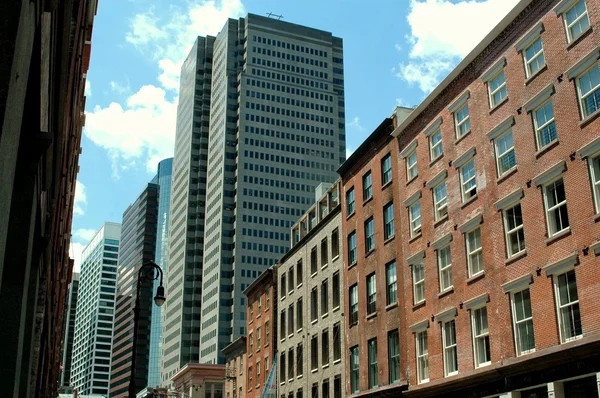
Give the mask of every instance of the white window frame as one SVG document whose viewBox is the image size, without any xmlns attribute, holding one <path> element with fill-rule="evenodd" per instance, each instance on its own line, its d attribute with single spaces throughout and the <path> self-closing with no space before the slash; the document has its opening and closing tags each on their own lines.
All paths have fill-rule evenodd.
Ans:
<svg viewBox="0 0 600 398">
<path fill-rule="evenodd" d="M 473 277 L 478 275 L 484 272 L 483 257 L 482 243 L 481 236 L 481 229 L 479 226 L 477 227 L 465 232 L 465 241 L 467 257 L 468 271 L 469 277 Z M 471 247 L 470 240 L 469 236 L 479 233 L 479 247 Z M 474 272 L 474 258 L 478 258 L 479 269 Z"/>
<path fill-rule="evenodd" d="M 471 322 L 473 342 L 473 348 L 474 360 L 475 368 L 483 367 L 491 364 L 491 347 L 489 333 L 489 325 L 487 313 L 487 308 L 486 305 L 471 309 Z M 490 358 L 485 362 L 480 363 L 478 357 L 479 357 L 478 340 L 483 339 L 484 343 L 486 338 L 487 338 L 488 343 L 487 343 L 490 348 Z M 477 332 L 477 326 L 476 318 L 478 315 L 479 311 L 485 310 L 485 315 L 487 327 L 487 331 Z"/>
<path fill-rule="evenodd" d="M 357 236 L 356 231 L 352 231 L 347 237 L 348 247 L 348 258 L 349 266 L 357 263 L 357 241 L 356 243 Z M 350 243 L 351 239 L 353 242 L 353 249 L 350 244 Z"/>
<path fill-rule="evenodd" d="M 592 186 L 595 213 L 600 215 L 600 152 L 598 152 L 593 155 L 589 156 L 588 160 L 590 172 L 590 179 Z M 597 169 L 595 166 L 597 163 Z"/>
<path fill-rule="evenodd" d="M 447 245 L 437 250 L 436 255 L 438 267 L 438 271 L 440 292 L 445 292 L 453 289 L 452 263 L 451 254 L 451 249 L 450 245 Z M 447 259 L 447 263 L 443 265 L 442 261 L 445 257 Z M 446 283 L 450 283 L 447 286 Z"/>
<path fill-rule="evenodd" d="M 560 278 L 564 276 L 566 277 L 571 271 L 575 277 L 575 288 L 577 295 L 579 294 L 577 290 L 577 281 L 575 272 L 576 271 L 572 268 L 567 271 L 563 273 L 559 274 L 553 275 L 553 282 L 555 293 L 555 301 L 557 314 L 557 318 L 560 338 L 561 343 L 565 343 L 579 339 L 583 337 L 583 327 L 581 326 L 581 334 L 572 336 L 570 337 L 566 337 L 565 328 L 563 317 L 563 310 L 568 309 L 575 306 L 575 305 L 579 306 L 579 299 L 571 301 L 567 303 L 561 303 L 560 290 L 559 284 L 560 282 Z M 581 313 L 579 319 L 580 325 L 581 323 Z"/>
<path fill-rule="evenodd" d="M 418 384 L 429 382 L 429 372 L 428 349 L 428 341 L 427 330 L 423 330 L 415 333 L 416 360 L 417 362 L 417 378 Z"/>
<path fill-rule="evenodd" d="M 406 157 L 407 180 L 408 181 L 410 181 L 418 176 L 418 168 L 417 164 L 418 162 L 417 153 L 416 149 L 409 153 Z"/>
<path fill-rule="evenodd" d="M 432 188 L 434 205 L 434 213 L 435 217 L 434 218 L 436 222 L 442 219 L 448 215 L 447 201 L 448 197 L 447 191 L 446 180 L 444 180 Z M 438 200 L 437 197 L 437 190 L 442 188 L 442 184 L 446 193 L 444 197 Z"/>
<path fill-rule="evenodd" d="M 549 146 L 553 143 L 557 141 L 558 139 L 554 114 L 554 107 L 552 99 L 550 98 L 535 109 L 531 113 L 534 125 L 537 146 L 538 150 L 544 149 Z M 542 125 L 538 125 L 538 119 L 537 114 L 544 109 L 549 103 L 552 107 L 552 118 L 548 120 Z M 555 138 L 544 145 L 542 142 L 542 136 L 541 134 L 545 128 L 549 127 L 552 124 L 554 124 L 555 134 Z"/>
<path fill-rule="evenodd" d="M 546 65 L 545 58 L 543 43 L 541 36 L 537 36 L 532 40 L 529 43 L 523 50 L 522 52 L 525 68 L 526 73 L 526 77 L 528 78 L 534 75 L 540 71 Z M 539 41 L 541 45 L 541 50 L 535 53 L 531 58 L 532 59 L 527 59 L 527 51 L 535 45 Z M 544 57 L 543 62 L 536 71 L 531 71 L 531 64 L 540 57 Z"/>
<path fill-rule="evenodd" d="M 410 224 L 409 223 L 410 233 L 410 238 L 414 238 L 422 234 L 421 217 L 421 211 L 420 200 L 418 200 L 408 208 Z M 418 209 L 418 214 L 414 214 L 413 211 Z M 600 184 L 598 188 L 600 191 Z"/>
<path fill-rule="evenodd" d="M 508 96 L 506 84 L 506 76 L 504 72 L 504 68 L 502 68 L 488 80 L 487 84 L 490 107 L 492 109 L 497 106 L 505 100 Z M 492 90 L 492 84 L 496 79 L 500 78 L 501 74 L 503 77 L 503 81 L 497 88 Z M 494 101 L 494 94 L 499 93 L 504 89 L 506 94 L 497 101 Z"/>
<path fill-rule="evenodd" d="M 374 219 L 375 218 L 371 217 L 364 222 L 365 242 L 365 254 L 369 253 L 375 249 L 375 240 L 374 223 Z"/>
<path fill-rule="evenodd" d="M 600 88 L 600 83 L 592 88 L 583 96 L 582 91 L 581 79 L 589 73 L 595 68 L 600 71 L 600 62 L 594 62 L 591 66 L 577 76 L 575 80 L 576 80 L 577 93 L 580 106 L 582 119 L 584 119 L 596 111 L 590 113 L 586 113 L 585 103 L 585 99 L 590 96 L 595 94 Z M 597 108 L 600 109 L 600 106 Z"/>
<path fill-rule="evenodd" d="M 398 290 L 397 277 L 396 260 L 390 262 L 385 265 L 386 281 L 386 304 L 387 306 L 398 303 Z M 394 292 L 390 291 L 392 283 L 394 286 L 393 291 Z"/>
<path fill-rule="evenodd" d="M 567 13 L 573 9 L 576 5 L 580 3 L 579 1 L 574 2 L 570 7 L 562 12 L 565 29 L 568 43 L 571 43 L 581 36 L 584 32 L 588 30 L 591 25 L 590 23 L 588 10 L 587 9 L 587 5 L 585 0 L 581 0 L 585 7 L 585 11 L 574 20 L 570 24 L 567 20 Z M 582 30 L 582 31 L 579 35 L 575 36 L 572 35 L 571 29 L 583 19 L 583 18 L 587 18 L 588 28 Z"/>
<path fill-rule="evenodd" d="M 461 195 L 463 203 L 477 196 L 477 181 L 476 179 L 477 175 L 475 166 L 474 159 L 472 159 L 460 167 L 460 171 Z M 473 175 L 465 179 L 465 175 L 464 174 L 468 167 L 473 169 Z M 469 187 L 466 186 L 473 184 L 475 184 Z M 474 193 L 470 193 L 474 190 Z M 469 195 L 467 198 L 467 193 Z"/>
<path fill-rule="evenodd" d="M 566 188 L 564 185 L 564 180 L 561 176 L 543 185 L 544 207 L 546 218 L 547 229 L 548 237 L 550 238 L 566 231 L 570 230 L 570 222 L 568 216 L 568 212 L 566 194 Z M 548 195 L 548 189 L 552 186 L 554 186 L 558 181 L 562 181 L 563 191 L 564 189 L 565 198 L 562 202 L 558 203 L 551 207 L 549 206 Z M 556 231 L 552 231 L 551 224 L 553 223 L 550 221 L 555 219 L 553 212 L 560 209 L 561 207 L 565 207 L 567 214 L 566 221 L 568 225 L 561 229 Z"/>
<path fill-rule="evenodd" d="M 457 345 L 456 330 L 455 319 L 452 319 L 442 323 L 442 331 L 443 353 L 444 372 L 444 376 L 447 377 L 458 374 L 458 358 Z M 449 367 L 449 363 L 450 357 L 448 352 L 453 351 L 456 359 L 456 369 L 451 371 L 450 371 Z M 448 342 L 447 335 L 447 327 L 453 326 L 452 329 L 454 332 L 454 342 Z"/>
<path fill-rule="evenodd" d="M 384 238 L 386 241 L 393 238 L 395 235 L 395 218 L 393 202 L 390 202 L 383 207 L 384 225 Z M 391 208 L 391 218 L 386 221 L 386 212 Z"/>
<path fill-rule="evenodd" d="M 469 112 L 468 103 L 465 103 L 463 106 L 454 112 L 454 120 L 455 124 L 456 138 L 458 139 L 462 137 L 468 133 L 471 129 L 470 120 L 470 116 Z M 466 116 L 459 120 L 459 114 L 466 109 Z M 463 132 L 461 127 L 468 125 L 467 129 Z"/>
<path fill-rule="evenodd" d="M 376 274 L 372 273 L 366 277 L 367 293 L 367 301 L 366 299 L 367 307 L 367 315 L 369 315 L 377 312 L 377 299 L 376 295 L 377 291 Z M 369 312 L 369 305 L 373 303 L 375 308 L 372 312 Z"/>
<path fill-rule="evenodd" d="M 524 223 L 522 223 L 511 230 L 509 230 L 508 217 L 508 212 L 518 206 L 522 206 L 520 201 L 502 210 L 502 215 L 504 223 L 505 239 L 507 250 L 507 258 L 511 258 L 521 253 L 526 250 L 526 241 L 524 233 Z M 517 252 L 513 253 L 511 252 L 510 237 L 511 235 L 520 232 L 518 231 L 523 230 L 523 249 Z M 521 209 L 521 216 L 522 216 L 522 207 Z M 520 220 L 523 221 L 523 216 Z"/>
<path fill-rule="evenodd" d="M 358 300 L 359 302 L 358 293 L 358 285 L 356 284 L 349 287 L 349 310 L 350 314 L 349 320 L 351 320 L 352 314 L 356 312 L 357 316 L 356 317 L 358 321 Z M 353 311 L 354 307 L 357 311 Z"/>
<path fill-rule="evenodd" d="M 423 261 L 419 261 L 412 265 L 413 292 L 414 305 L 417 305 L 421 303 L 425 302 L 425 270 Z M 421 270 L 422 278 L 418 280 L 416 278 L 417 270 Z M 418 296 L 423 296 L 419 301 Z"/>
<path fill-rule="evenodd" d="M 531 316 L 521 319 L 517 319 L 517 304 L 516 295 L 521 294 L 521 298 L 524 292 L 526 291 L 530 294 L 530 290 L 528 286 L 524 289 L 510 292 L 512 315 L 513 327 L 515 346 L 516 355 L 518 356 L 525 355 L 529 353 L 535 352 L 535 337 L 534 340 L 534 347 L 531 349 L 523 350 L 521 349 L 522 345 L 521 336 L 519 332 L 519 324 L 531 323 L 532 333 L 534 329 L 533 326 L 533 316 L 531 304 L 531 295 L 530 298 L 530 308 Z"/>
<path fill-rule="evenodd" d="M 443 138 L 441 133 L 441 129 L 438 128 L 434 133 L 429 136 L 430 156 L 431 161 L 433 161 L 443 156 Z M 439 134 L 439 140 L 436 142 L 434 142 L 434 137 L 438 136 Z M 439 147 L 440 149 L 440 153 L 436 155 L 435 153 L 438 149 Z"/>
<path fill-rule="evenodd" d="M 494 145 L 496 157 L 496 161 L 498 177 L 501 177 L 512 171 L 517 166 L 516 153 L 515 153 L 514 137 L 512 133 L 512 129 L 508 129 L 500 135 L 494 139 Z M 508 155 L 511 151 L 514 153 L 515 161 L 515 165 L 508 169 L 502 172 L 501 165 L 501 159 Z M 498 144 L 499 140 L 507 136 L 509 133 L 512 137 L 513 145 L 502 153 L 499 153 L 499 149 Z"/>
</svg>

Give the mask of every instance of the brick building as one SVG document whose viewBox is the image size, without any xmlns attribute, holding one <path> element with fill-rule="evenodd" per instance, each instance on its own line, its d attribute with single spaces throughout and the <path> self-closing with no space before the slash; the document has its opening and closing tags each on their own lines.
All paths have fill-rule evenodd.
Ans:
<svg viewBox="0 0 600 398">
<path fill-rule="evenodd" d="M 346 364 L 346 395 L 359 396 L 367 392 L 379 396 L 386 393 L 396 395 L 406 387 L 407 380 L 400 366 L 406 363 L 405 350 L 400 350 L 404 326 L 402 308 L 399 302 L 402 292 L 397 277 L 402 275 L 400 245 L 394 237 L 400 236 L 398 222 L 401 208 L 398 194 L 403 187 L 398 178 L 398 146 L 391 134 L 398 119 L 403 120 L 413 109 L 398 108 L 392 118 L 385 119 L 367 139 L 339 169 L 343 188 L 342 237 L 344 244 L 344 282 L 346 299 L 344 303 L 346 318 L 345 326 Z"/>
<path fill-rule="evenodd" d="M 226 361 L 225 376 L 225 398 L 242 398 L 246 390 L 246 375 L 245 371 L 246 363 L 246 350 L 247 340 L 245 336 L 242 336 L 227 346 L 222 351 Z"/>
<path fill-rule="evenodd" d="M 344 318 L 343 311 L 344 295 L 342 281 L 341 207 L 339 198 L 340 185 L 338 181 L 327 189 L 323 183 L 316 189 L 316 201 L 292 228 L 292 247 L 279 261 L 275 267 L 276 279 L 278 283 L 278 325 L 279 329 L 278 356 L 278 396 L 287 398 L 316 397 L 328 397 L 341 398 L 344 384 L 345 346 L 343 339 Z"/>
<path fill-rule="evenodd" d="M 397 184 L 396 231 L 403 237 L 395 242 L 404 258 L 398 262 L 399 290 L 407 329 L 399 339 L 407 357 L 400 357 L 401 375 L 407 375 L 405 396 L 534 396 L 577 397 L 598 396 L 600 373 L 600 258 L 600 65 L 600 2 L 596 0 L 522 0 L 500 23 L 394 131 L 401 158 L 393 177 Z M 359 331 L 367 310 L 361 300 L 369 294 L 363 276 L 353 277 L 353 272 L 373 272 L 358 246 L 359 268 L 348 270 L 348 283 L 359 282 Z M 374 207 L 379 208 L 386 202 L 378 197 L 386 194 L 373 179 Z M 361 205 L 356 206 L 358 242 L 363 242 Z M 362 341 L 354 341 L 352 326 L 349 333 L 350 345 L 360 344 L 361 355 L 367 348 Z M 381 229 L 381 214 L 375 214 L 376 225 Z M 377 295 L 377 311 L 383 309 Z M 361 390 L 368 381 L 360 379 Z M 376 284 L 384 283 L 380 275 Z"/>
<path fill-rule="evenodd" d="M 247 302 L 246 323 L 247 337 L 245 371 L 245 380 L 246 390 L 239 397 L 244 396 L 251 398 L 260 397 L 263 390 L 277 351 L 277 285 L 273 268 L 270 267 L 260 274 L 243 292 L 246 297 Z"/>
</svg>

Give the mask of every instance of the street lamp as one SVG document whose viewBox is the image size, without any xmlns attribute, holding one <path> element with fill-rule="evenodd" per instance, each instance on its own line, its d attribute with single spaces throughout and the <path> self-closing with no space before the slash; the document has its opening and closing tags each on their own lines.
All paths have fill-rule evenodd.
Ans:
<svg viewBox="0 0 600 398">
<path fill-rule="evenodd" d="M 155 262 L 151 260 L 140 267 L 138 274 L 137 287 L 136 294 L 136 298 L 134 310 L 134 330 L 131 365 L 131 373 L 129 385 L 129 398 L 136 398 L 135 385 L 135 377 L 136 357 L 138 333 L 138 322 L 141 309 L 140 306 L 140 290 L 142 282 L 158 280 L 160 277 L 160 283 L 157 289 L 154 299 L 155 304 L 160 308 L 166 300 L 163 284 L 163 271 Z"/>
</svg>

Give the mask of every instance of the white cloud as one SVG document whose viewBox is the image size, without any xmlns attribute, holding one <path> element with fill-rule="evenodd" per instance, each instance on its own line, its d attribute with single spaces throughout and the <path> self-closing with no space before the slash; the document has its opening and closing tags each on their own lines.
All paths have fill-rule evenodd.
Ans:
<svg viewBox="0 0 600 398">
<path fill-rule="evenodd" d="M 349 128 L 359 132 L 365 132 L 366 130 L 366 128 L 361 125 L 359 117 L 355 116 L 350 123 L 346 124 Z"/>
<path fill-rule="evenodd" d="M 77 242 L 71 242 L 70 245 L 69 251 L 69 255 L 74 261 L 74 265 L 73 272 L 80 272 L 81 264 L 81 258 L 82 252 L 85 247 L 86 246 L 82 244 Z"/>
<path fill-rule="evenodd" d="M 91 83 L 90 81 L 86 79 L 85 83 L 84 94 L 87 97 L 91 97 L 92 95 Z"/>
<path fill-rule="evenodd" d="M 447 0 L 411 0 L 410 9 L 407 19 L 412 32 L 406 38 L 410 46 L 409 59 L 407 63 L 400 63 L 397 76 L 411 84 L 416 84 L 424 93 L 429 93 L 442 79 L 463 58 L 485 37 L 516 4 L 519 0 L 487 0 L 483 1 L 465 0 L 454 2 Z"/>
<path fill-rule="evenodd" d="M 355 149 L 352 148 L 348 146 L 346 148 L 346 159 L 347 159 L 351 156 Z"/>
<path fill-rule="evenodd" d="M 74 209 L 73 211 L 74 215 L 79 216 L 84 214 L 84 208 L 87 203 L 86 192 L 86 186 L 78 180 L 76 182 L 74 201 Z"/>
<path fill-rule="evenodd" d="M 176 121 L 177 93 L 179 86 L 179 76 L 182 63 L 198 35 L 216 35 L 222 28 L 228 18 L 235 18 L 245 15 L 245 10 L 241 0 L 202 0 L 193 4 L 189 2 L 186 10 L 173 6 L 159 17 L 151 10 L 145 13 L 135 15 L 130 22 L 130 30 L 124 39 L 143 54 L 155 61 L 160 72 L 157 78 L 158 84 L 147 84 L 128 97 L 125 103 L 113 102 L 106 107 L 96 107 L 87 114 L 85 133 L 94 143 L 106 149 L 112 161 L 113 177 L 118 178 L 120 171 L 139 165 L 141 159 L 145 159 L 145 164 L 148 171 L 155 171 L 157 161 L 173 155 Z M 110 83 L 114 91 L 118 85 Z"/>
<path fill-rule="evenodd" d="M 81 228 L 76 230 L 72 234 L 74 238 L 87 244 L 95 235 L 97 231 L 93 229 L 85 229 Z"/>
<path fill-rule="evenodd" d="M 112 91 L 118 94 L 124 94 L 129 92 L 130 90 L 128 83 L 127 86 L 124 86 L 119 83 L 115 81 L 110 81 L 109 83 Z"/>
</svg>

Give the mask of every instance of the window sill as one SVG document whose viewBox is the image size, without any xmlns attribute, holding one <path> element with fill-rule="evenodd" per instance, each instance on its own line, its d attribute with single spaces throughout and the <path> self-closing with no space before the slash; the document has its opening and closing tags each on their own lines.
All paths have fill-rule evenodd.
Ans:
<svg viewBox="0 0 600 398">
<path fill-rule="evenodd" d="M 397 301 L 395 302 L 390 304 L 385 307 L 385 310 L 388 311 L 397 307 L 398 307 L 398 303 Z"/>
<path fill-rule="evenodd" d="M 513 168 L 506 172 L 501 176 L 497 178 L 496 183 L 496 184 L 500 184 L 518 171 L 518 166 L 514 166 Z"/>
<path fill-rule="evenodd" d="M 301 328 L 297 329 L 296 333 L 301 333 L 303 330 L 302 326 Z"/>
<path fill-rule="evenodd" d="M 505 260 L 505 265 L 507 266 L 521 259 L 526 256 L 527 256 L 527 250 L 523 250 L 523 251 L 516 254 L 510 257 Z"/>
<path fill-rule="evenodd" d="M 371 254 L 375 252 L 375 249 L 371 249 L 370 251 L 365 254 L 365 258 L 366 258 L 371 255 Z"/>
<path fill-rule="evenodd" d="M 285 295 L 281 297 L 280 300 L 281 301 L 282 301 L 287 297 Z"/>
<path fill-rule="evenodd" d="M 600 213 L 598 213 L 593 216 L 593 221 L 596 222 L 600 221 Z"/>
<path fill-rule="evenodd" d="M 289 338 L 293 337 L 294 333 L 290 333 L 292 334 L 288 334 L 287 338 Z"/>
<path fill-rule="evenodd" d="M 316 271 L 311 274 L 311 278 L 313 278 L 317 276 L 318 272 Z"/>
<path fill-rule="evenodd" d="M 313 325 L 317 323 L 318 321 L 318 319 L 313 320 L 311 321 L 311 325 Z"/>
<path fill-rule="evenodd" d="M 332 261 L 332 262 L 337 260 L 339 258 L 339 254 L 335 256 L 334 256 L 331 261 Z"/>
<path fill-rule="evenodd" d="M 303 283 L 301 283 L 297 285 L 296 288 L 296 289 L 300 289 L 303 285 Z"/>
<path fill-rule="evenodd" d="M 314 373 L 318 372 L 319 369 L 317 368 L 318 369 L 313 369 L 312 368 L 311 373 L 315 374 Z"/>
<path fill-rule="evenodd" d="M 431 160 L 429 164 L 429 167 L 431 167 L 436 163 L 442 159 L 443 159 L 444 155 L 443 153 L 436 158 Z"/>
<path fill-rule="evenodd" d="M 418 174 L 409 179 L 406 183 L 406 185 L 408 185 L 414 181 L 418 178 Z"/>
<path fill-rule="evenodd" d="M 545 65 L 532 75 L 525 80 L 525 86 L 529 85 L 533 80 L 534 80 L 541 74 L 548 69 L 548 67 L 546 63 Z"/>
<path fill-rule="evenodd" d="M 291 291 L 287 291 L 289 292 L 286 294 L 291 296 L 293 294 L 294 290 L 289 290 Z"/>
<path fill-rule="evenodd" d="M 327 317 L 329 313 L 328 312 L 324 314 L 320 317 L 323 319 Z"/>
<path fill-rule="evenodd" d="M 395 239 L 395 235 L 392 236 L 386 240 L 384 241 L 384 245 L 385 245 L 394 240 Z"/>
<path fill-rule="evenodd" d="M 347 220 L 353 216 L 356 212 L 354 210 L 353 212 L 349 214 L 346 216 L 346 220 Z"/>
<path fill-rule="evenodd" d="M 571 229 L 569 226 L 569 228 L 554 235 L 546 240 L 546 245 L 549 245 L 561 239 L 570 235 L 571 235 Z"/>
<path fill-rule="evenodd" d="M 412 243 L 418 239 L 422 237 L 422 233 L 420 231 L 420 233 L 411 238 L 408 242 L 409 244 Z"/>
<path fill-rule="evenodd" d="M 357 264 L 357 262 L 355 262 L 353 263 L 348 266 L 348 270 L 349 270 L 356 266 Z"/>
<path fill-rule="evenodd" d="M 328 263 L 325 264 L 321 266 L 321 270 L 324 270 L 328 265 Z"/>
<path fill-rule="evenodd" d="M 298 374 L 297 379 L 299 379 L 303 378 L 303 374 L 299 375 Z"/>
<path fill-rule="evenodd" d="M 337 359 L 333 361 L 333 363 L 334 365 L 340 363 L 341 361 L 341 359 Z"/>
<path fill-rule="evenodd" d="M 580 128 L 583 128 L 589 124 L 594 120 L 600 116 L 600 109 L 597 110 L 584 118 L 580 123 Z"/>
<path fill-rule="evenodd" d="M 586 37 L 591 34 L 592 30 L 592 26 L 590 25 L 589 27 L 576 38 L 570 42 L 567 46 L 567 51 L 569 51 L 574 47 L 581 41 Z"/>
<path fill-rule="evenodd" d="M 470 284 L 484 277 L 485 277 L 485 271 L 482 271 L 468 278 L 466 281 L 467 284 Z"/>
<path fill-rule="evenodd" d="M 501 108 L 504 104 L 508 102 L 509 97 L 507 96 L 497 104 L 492 107 L 489 112 L 490 115 L 496 111 L 497 109 Z"/>
<path fill-rule="evenodd" d="M 448 214 L 446 214 L 440 219 L 434 222 L 434 228 L 435 228 L 442 224 L 448 220 Z"/>
<path fill-rule="evenodd" d="M 349 328 L 351 328 L 358 325 L 358 321 L 356 322 L 354 322 L 349 324 Z"/>
<path fill-rule="evenodd" d="M 325 369 L 329 367 L 329 363 L 328 363 L 324 365 L 322 365 L 322 369 Z"/>
<path fill-rule="evenodd" d="M 393 180 L 391 178 L 390 181 L 389 181 L 382 185 L 381 189 L 383 190 L 390 186 L 391 186 Z"/>
<path fill-rule="evenodd" d="M 452 287 L 446 290 L 442 291 L 443 292 L 438 293 L 437 297 L 440 298 L 445 297 L 445 296 L 450 294 L 454 292 L 454 288 Z"/>
<path fill-rule="evenodd" d="M 371 195 L 371 196 L 363 201 L 362 205 L 363 207 L 371 201 L 373 200 L 373 195 Z"/>
<path fill-rule="evenodd" d="M 377 317 L 377 311 L 376 311 L 372 313 L 367 315 L 366 318 L 368 320 L 372 319 L 373 318 Z"/>
<path fill-rule="evenodd" d="M 340 308 L 339 304 L 338 306 L 334 307 L 332 310 L 332 312 L 335 312 L 339 310 Z"/>
<path fill-rule="evenodd" d="M 414 311 L 420 308 L 420 307 L 424 307 L 426 303 L 426 300 L 423 300 L 423 301 L 413 305 L 413 311 Z"/>
<path fill-rule="evenodd" d="M 536 159 L 540 157 L 555 147 L 559 144 L 559 140 L 557 138 L 556 140 L 539 149 L 536 153 L 535 155 Z"/>
<path fill-rule="evenodd" d="M 461 208 L 462 209 L 463 209 L 473 202 L 478 198 L 478 194 L 476 192 L 476 194 L 468 199 L 462 203 Z"/>
<path fill-rule="evenodd" d="M 465 137 L 469 136 L 471 134 L 471 130 L 469 130 L 461 136 L 456 139 L 454 144 L 457 145 L 457 144 L 465 139 Z"/>
</svg>

